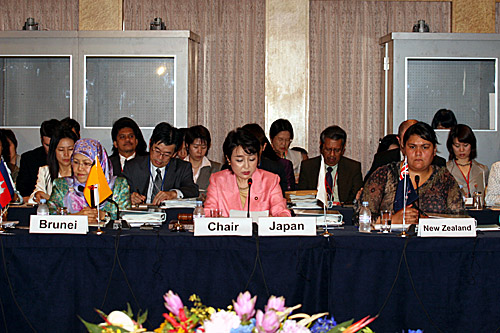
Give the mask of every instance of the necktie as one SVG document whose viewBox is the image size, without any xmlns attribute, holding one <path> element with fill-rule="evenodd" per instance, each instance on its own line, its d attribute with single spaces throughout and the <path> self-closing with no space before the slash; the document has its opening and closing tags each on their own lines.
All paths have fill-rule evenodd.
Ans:
<svg viewBox="0 0 500 333">
<path fill-rule="evenodd" d="M 156 176 L 154 180 L 153 188 L 151 197 L 151 201 L 153 200 L 158 193 L 158 192 L 162 190 L 162 180 L 161 171 L 158 167 L 156 170 Z"/>
<path fill-rule="evenodd" d="M 328 167 L 327 170 L 326 179 L 327 187 L 326 185 L 327 194 L 332 195 L 333 193 L 333 180 L 331 172 L 333 171 L 332 167 Z"/>
</svg>

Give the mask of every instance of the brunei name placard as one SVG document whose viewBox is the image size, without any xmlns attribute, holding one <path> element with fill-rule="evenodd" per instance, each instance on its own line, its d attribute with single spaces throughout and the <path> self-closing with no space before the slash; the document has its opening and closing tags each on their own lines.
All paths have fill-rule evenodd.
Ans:
<svg viewBox="0 0 500 333">
<path fill-rule="evenodd" d="M 423 237 L 476 237 L 476 223 L 474 218 L 420 218 L 418 228 L 418 236 Z"/>
<path fill-rule="evenodd" d="M 259 218 L 258 223 L 258 232 L 259 236 L 316 236 L 316 217 L 266 217 L 264 218 Z"/>
<path fill-rule="evenodd" d="M 30 220 L 30 233 L 60 234 L 86 234 L 88 231 L 88 220 L 87 216 L 79 215 L 31 215 Z"/>
<path fill-rule="evenodd" d="M 252 236 L 252 218 L 215 218 L 207 217 L 205 218 L 194 218 L 194 236 Z"/>
</svg>

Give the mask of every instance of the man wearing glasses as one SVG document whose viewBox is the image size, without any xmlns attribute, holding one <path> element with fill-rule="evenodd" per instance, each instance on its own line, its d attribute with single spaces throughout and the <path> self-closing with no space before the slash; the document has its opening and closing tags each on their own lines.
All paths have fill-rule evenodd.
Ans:
<svg viewBox="0 0 500 333">
<path fill-rule="evenodd" d="M 193 181 L 192 169 L 190 163 L 174 158 L 182 140 L 180 131 L 167 123 L 163 122 L 154 128 L 149 144 L 149 155 L 145 156 L 138 156 L 132 160 L 126 162 L 122 175 L 126 178 L 130 186 L 131 198 L 131 204 L 150 203 L 158 206 L 162 201 L 183 198 L 197 197 L 199 194 L 198 187 Z"/>
<path fill-rule="evenodd" d="M 325 190 L 327 194 L 329 202 L 338 203 L 352 203 L 363 184 L 360 162 L 344 157 L 345 148 L 347 136 L 345 131 L 338 126 L 330 126 L 323 131 L 320 136 L 320 149 L 321 155 L 307 160 L 302 161 L 301 165 L 298 190 Z"/>
</svg>

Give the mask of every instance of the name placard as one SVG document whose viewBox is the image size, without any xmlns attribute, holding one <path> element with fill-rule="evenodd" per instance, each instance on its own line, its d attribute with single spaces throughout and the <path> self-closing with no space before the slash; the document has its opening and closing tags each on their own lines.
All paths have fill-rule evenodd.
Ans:
<svg viewBox="0 0 500 333">
<path fill-rule="evenodd" d="M 30 233 L 62 234 L 86 234 L 88 231 L 88 217 L 83 215 L 31 215 L 30 220 Z"/>
<path fill-rule="evenodd" d="M 420 218 L 418 228 L 418 236 L 423 237 L 476 237 L 476 223 L 474 218 Z"/>
<path fill-rule="evenodd" d="M 316 236 L 316 217 L 271 217 L 259 218 L 258 227 L 258 232 L 259 236 Z"/>
<path fill-rule="evenodd" d="M 216 218 L 206 217 L 204 218 L 194 218 L 194 236 L 252 236 L 252 218 Z"/>
</svg>

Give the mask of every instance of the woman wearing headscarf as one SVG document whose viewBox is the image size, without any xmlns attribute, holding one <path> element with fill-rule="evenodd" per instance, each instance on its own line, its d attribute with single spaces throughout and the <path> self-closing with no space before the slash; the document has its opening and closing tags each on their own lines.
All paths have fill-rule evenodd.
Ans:
<svg viewBox="0 0 500 333">
<path fill-rule="evenodd" d="M 91 168 L 95 162 L 97 157 L 103 171 L 108 184 L 113 193 L 112 198 L 118 205 L 120 209 L 125 209 L 130 207 L 130 194 L 127 182 L 125 178 L 113 176 L 112 168 L 105 150 L 97 140 L 91 139 L 80 139 L 75 144 L 71 160 L 73 175 L 70 177 L 59 178 L 54 181 L 54 185 L 51 196 L 49 200 L 49 207 L 51 214 L 56 213 L 59 207 L 66 207 L 69 214 L 87 215 L 89 220 L 97 218 L 97 209 L 89 207 L 83 193 Z M 113 204 L 109 202 L 105 202 L 100 205 L 101 219 L 105 212 L 116 215 L 116 210 Z"/>
</svg>

